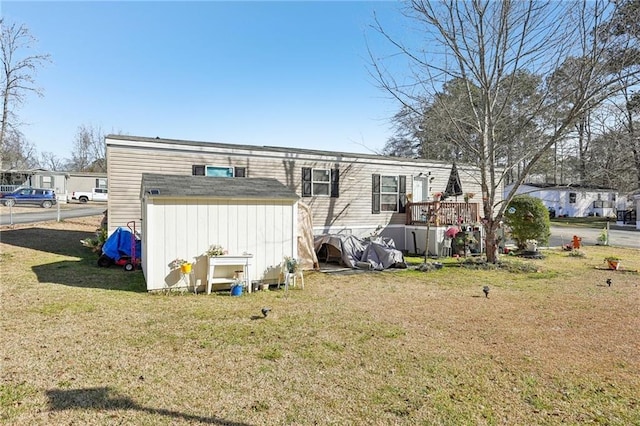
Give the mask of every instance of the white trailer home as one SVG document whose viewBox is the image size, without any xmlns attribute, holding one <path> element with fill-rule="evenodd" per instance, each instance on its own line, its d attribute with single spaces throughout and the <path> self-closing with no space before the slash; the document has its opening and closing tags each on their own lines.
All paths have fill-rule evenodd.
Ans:
<svg viewBox="0 0 640 426">
<path fill-rule="evenodd" d="M 400 249 L 405 247 L 406 202 L 432 201 L 434 193 L 444 192 L 451 174 L 452 164 L 427 160 L 303 149 L 229 144 L 114 135 L 108 135 L 106 139 L 109 196 L 108 217 L 110 231 L 131 221 L 141 218 L 140 184 L 143 173 L 189 176 L 196 175 L 229 177 L 274 178 L 299 195 L 312 210 L 315 233 L 339 233 L 366 236 L 378 230 L 381 235 L 393 238 Z M 472 202 L 481 202 L 478 169 L 458 164 L 457 168 L 462 192 L 479 194 Z"/>
<path fill-rule="evenodd" d="M 556 216 L 576 217 L 599 216 L 616 218 L 616 199 L 618 194 L 615 190 L 608 188 L 602 188 L 586 187 L 578 185 L 566 185 L 534 184 L 530 183 L 521 185 L 517 190 L 517 194 L 526 194 L 541 199 L 547 208 L 555 212 Z M 509 193 L 513 186 L 508 184 L 504 190 L 505 195 Z"/>
</svg>

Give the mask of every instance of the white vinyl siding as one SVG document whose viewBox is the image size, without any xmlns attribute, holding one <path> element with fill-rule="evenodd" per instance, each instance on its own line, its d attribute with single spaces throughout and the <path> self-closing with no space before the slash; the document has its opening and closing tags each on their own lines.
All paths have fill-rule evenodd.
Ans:
<svg viewBox="0 0 640 426">
<path fill-rule="evenodd" d="M 315 233 L 340 232 L 366 236 L 379 226 L 389 229 L 404 226 L 406 214 L 393 211 L 383 211 L 378 214 L 372 214 L 372 174 L 377 173 L 383 176 L 406 176 L 406 188 L 410 194 L 413 183 L 412 176 L 431 171 L 432 180 L 429 185 L 432 191 L 443 191 L 446 186 L 452 165 L 422 160 L 409 160 L 383 157 L 365 158 L 353 155 L 311 152 L 289 152 L 270 148 L 200 143 L 165 143 L 147 139 L 140 140 L 133 137 L 131 141 L 116 138 L 107 140 L 107 159 L 109 178 L 109 200 L 108 211 L 110 232 L 132 220 L 140 221 L 140 183 L 142 173 L 159 173 L 177 175 L 192 175 L 192 166 L 197 165 L 214 165 L 224 167 L 244 167 L 248 178 L 263 177 L 276 178 L 302 197 L 303 185 L 302 168 L 339 172 L 339 197 L 321 196 L 307 196 L 301 200 L 310 206 Z M 477 172 L 473 169 L 457 165 L 464 192 L 481 193 Z M 403 248 L 404 235 L 401 240 L 396 239 L 397 246 Z"/>
<path fill-rule="evenodd" d="M 295 232 L 297 221 L 297 209 L 293 201 L 259 200 L 171 199 L 151 197 L 145 202 L 144 221 L 143 267 L 148 290 L 187 286 L 178 270 L 170 270 L 168 266 L 172 259 L 181 258 L 194 262 L 193 279 L 200 279 L 202 284 L 206 283 L 208 259 L 204 254 L 207 248 L 213 244 L 220 244 L 232 254 L 252 253 L 251 280 L 276 280 L 283 257 L 297 254 Z M 230 277 L 234 271 L 227 271 Z"/>
</svg>

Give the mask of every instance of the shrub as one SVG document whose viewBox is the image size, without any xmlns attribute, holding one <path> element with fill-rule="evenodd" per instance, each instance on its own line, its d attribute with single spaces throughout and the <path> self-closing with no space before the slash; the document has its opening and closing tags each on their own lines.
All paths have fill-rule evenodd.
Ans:
<svg viewBox="0 0 640 426">
<path fill-rule="evenodd" d="M 550 235 L 550 229 L 549 212 L 540 199 L 526 195 L 516 195 L 509 204 L 505 213 L 505 223 L 511 228 L 511 235 L 519 249 L 524 249 L 526 245 L 526 240 L 535 240 L 546 244 Z"/>
</svg>

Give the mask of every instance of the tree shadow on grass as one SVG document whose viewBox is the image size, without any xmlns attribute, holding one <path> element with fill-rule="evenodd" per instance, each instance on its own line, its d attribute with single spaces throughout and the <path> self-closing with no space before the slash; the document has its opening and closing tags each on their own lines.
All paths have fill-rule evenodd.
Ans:
<svg viewBox="0 0 640 426">
<path fill-rule="evenodd" d="M 2 243 L 19 247 L 68 256 L 82 257 L 87 256 L 95 256 L 95 254 L 81 244 L 79 240 L 96 237 L 94 232 L 88 232 L 72 230 L 52 229 L 34 227 L 28 228 L 2 231 L 1 240 Z"/>
<path fill-rule="evenodd" d="M 147 292 L 144 276 L 141 270 L 131 271 L 126 271 L 120 266 L 113 266 L 106 268 L 99 267 L 95 258 L 92 262 L 82 261 L 64 261 L 34 266 L 32 269 L 36 275 L 39 282 L 43 282 L 83 288 L 97 288 L 111 290 L 142 292 Z"/>
<path fill-rule="evenodd" d="M 248 426 L 250 424 L 230 421 L 215 417 L 207 417 L 183 413 L 165 409 L 141 406 L 129 397 L 117 395 L 113 390 L 108 387 L 97 387 L 95 388 L 72 389 L 68 390 L 57 389 L 47 390 L 48 403 L 50 411 L 58 411 L 78 409 L 109 410 L 132 410 L 144 412 L 154 415 L 161 416 L 206 424 L 226 425 L 235 426 Z"/>
<path fill-rule="evenodd" d="M 127 291 L 145 292 L 147 288 L 141 270 L 125 272 L 121 266 L 112 266 L 108 268 L 102 268 L 97 265 L 98 254 L 81 244 L 79 240 L 95 237 L 95 233 L 72 230 L 52 229 L 34 227 L 30 228 L 2 231 L 1 242 L 4 244 L 42 252 L 77 258 L 79 260 L 65 260 L 57 262 L 36 265 L 31 268 L 36 275 L 39 282 L 53 283 L 77 287 L 109 289 Z"/>
</svg>

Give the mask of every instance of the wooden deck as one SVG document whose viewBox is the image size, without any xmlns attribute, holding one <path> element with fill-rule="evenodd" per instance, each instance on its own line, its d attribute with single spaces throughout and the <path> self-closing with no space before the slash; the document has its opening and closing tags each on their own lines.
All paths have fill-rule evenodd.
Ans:
<svg viewBox="0 0 640 426">
<path fill-rule="evenodd" d="M 408 203 L 406 209 L 406 225 L 427 225 L 427 219 L 429 219 L 430 224 L 434 226 L 439 226 L 451 224 L 469 224 L 476 223 L 480 221 L 479 213 L 480 209 L 480 204 L 476 203 L 440 202 L 419 202 L 417 203 Z"/>
</svg>

